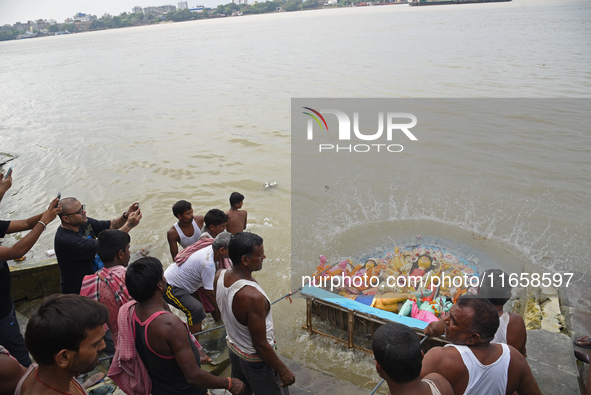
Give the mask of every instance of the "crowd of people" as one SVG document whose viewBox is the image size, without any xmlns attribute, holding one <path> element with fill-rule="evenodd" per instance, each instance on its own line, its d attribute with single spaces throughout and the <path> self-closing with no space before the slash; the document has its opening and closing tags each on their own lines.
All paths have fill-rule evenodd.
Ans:
<svg viewBox="0 0 591 395">
<path fill-rule="evenodd" d="M 110 220 L 96 220 L 86 216 L 86 207 L 76 198 L 53 199 L 46 211 L 23 220 L 0 221 L 0 235 L 30 230 L 27 234 L 11 247 L 0 247 L 0 394 L 86 394 L 85 388 L 75 378 L 97 367 L 99 351 L 115 352 L 108 375 L 125 393 L 130 395 L 207 394 L 207 389 L 225 389 L 234 394 L 287 394 L 296 377 L 277 355 L 270 299 L 252 275 L 263 268 L 265 256 L 263 238 L 246 231 L 247 212 L 242 209 L 244 196 L 236 192 L 231 194 L 229 211 L 212 209 L 203 216 L 194 215 L 191 203 L 181 200 L 173 205 L 172 210 L 177 222 L 166 232 L 173 263 L 165 270 L 158 258 L 144 257 L 130 263 L 130 231 L 140 224 L 143 214 L 137 201 L 118 217 Z M 372 344 L 377 372 L 387 383 L 391 394 L 426 394 L 457 395 L 495 394 L 541 394 L 525 358 L 527 335 L 522 317 L 502 310 L 511 295 L 510 286 L 492 289 L 484 281 L 476 296 L 463 296 L 440 321 L 429 324 L 424 331 L 425 335 L 446 337 L 452 344 L 422 352 L 417 333 L 409 327 L 394 323 L 385 324 L 376 331 Z M 23 340 L 10 296 L 11 280 L 7 260 L 22 257 L 34 244 L 50 222 L 58 216 L 61 222 L 55 236 L 55 250 L 60 272 L 62 294 L 47 297 L 30 319 Z M 201 369 L 201 365 L 210 361 L 196 338 L 207 313 L 225 325 L 232 371 L 230 378 L 214 376 Z M 0 201 L 12 183 L 12 177 L 0 177 Z M 186 317 L 186 323 L 171 312 L 169 306 L 180 309 Z M 501 271 L 493 271 L 494 276 L 507 275 Z"/>
</svg>

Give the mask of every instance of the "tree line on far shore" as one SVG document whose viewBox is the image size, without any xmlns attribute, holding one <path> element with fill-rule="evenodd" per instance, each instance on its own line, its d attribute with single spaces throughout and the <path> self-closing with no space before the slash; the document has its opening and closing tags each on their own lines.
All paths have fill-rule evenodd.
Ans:
<svg viewBox="0 0 591 395">
<path fill-rule="evenodd" d="M 176 22 L 203 19 L 213 17 L 230 16 L 234 13 L 247 14 L 258 14 L 275 12 L 279 10 L 288 12 L 322 7 L 322 3 L 317 0 L 274 0 L 249 4 L 241 4 L 229 3 L 225 5 L 220 5 L 215 9 L 209 10 L 205 9 L 201 12 L 193 12 L 188 9 L 174 11 L 161 15 L 125 12 L 117 16 L 111 16 L 107 14 L 99 18 L 94 16 L 87 30 L 99 30 L 151 24 L 166 21 Z M 80 31 L 74 22 L 70 23 L 55 24 L 47 26 L 46 31 L 39 32 L 40 35 L 68 31 L 72 33 Z M 24 31 L 17 29 L 17 25 L 23 25 L 18 23 L 9 28 L 5 27 L 0 31 L 0 41 L 13 40 Z M 337 6 L 347 6 L 360 2 L 353 0 L 338 0 Z"/>
</svg>

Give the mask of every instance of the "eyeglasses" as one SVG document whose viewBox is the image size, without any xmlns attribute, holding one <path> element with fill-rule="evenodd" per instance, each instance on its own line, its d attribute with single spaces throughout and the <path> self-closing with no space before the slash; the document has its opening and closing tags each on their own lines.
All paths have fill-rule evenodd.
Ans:
<svg viewBox="0 0 591 395">
<path fill-rule="evenodd" d="M 72 213 L 64 214 L 60 214 L 63 216 L 74 215 L 78 214 L 82 215 L 84 213 L 85 209 L 85 204 L 82 204 L 82 205 L 79 210 L 76 211 Z"/>
</svg>

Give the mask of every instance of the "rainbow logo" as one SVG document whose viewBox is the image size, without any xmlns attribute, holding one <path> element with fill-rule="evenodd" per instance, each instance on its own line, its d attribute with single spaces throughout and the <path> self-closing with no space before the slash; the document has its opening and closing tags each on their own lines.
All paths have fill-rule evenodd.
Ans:
<svg viewBox="0 0 591 395">
<path fill-rule="evenodd" d="M 327 131 L 328 131 L 328 127 L 326 122 L 323 116 L 317 111 L 311 108 L 306 107 L 302 107 L 312 112 L 318 116 L 323 122 L 325 126 Z M 311 117 L 318 123 L 322 131 L 323 127 L 322 124 L 321 124 L 319 119 L 315 116 L 307 112 L 303 112 L 303 114 L 309 115 Z"/>
</svg>

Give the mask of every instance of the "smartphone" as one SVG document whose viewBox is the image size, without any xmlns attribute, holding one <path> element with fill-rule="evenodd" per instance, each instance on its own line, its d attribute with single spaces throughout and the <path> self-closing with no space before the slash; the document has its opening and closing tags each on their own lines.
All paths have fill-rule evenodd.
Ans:
<svg viewBox="0 0 591 395">
<path fill-rule="evenodd" d="M 11 165 L 8 170 L 4 178 L 5 179 L 6 179 L 11 175 L 13 167 L 11 166 L 13 165 Z"/>
<path fill-rule="evenodd" d="M 57 198 L 58 200 L 58 204 L 57 202 L 55 207 L 57 207 L 59 205 L 59 201 L 61 198 L 61 192 L 58 192 Z"/>
</svg>

